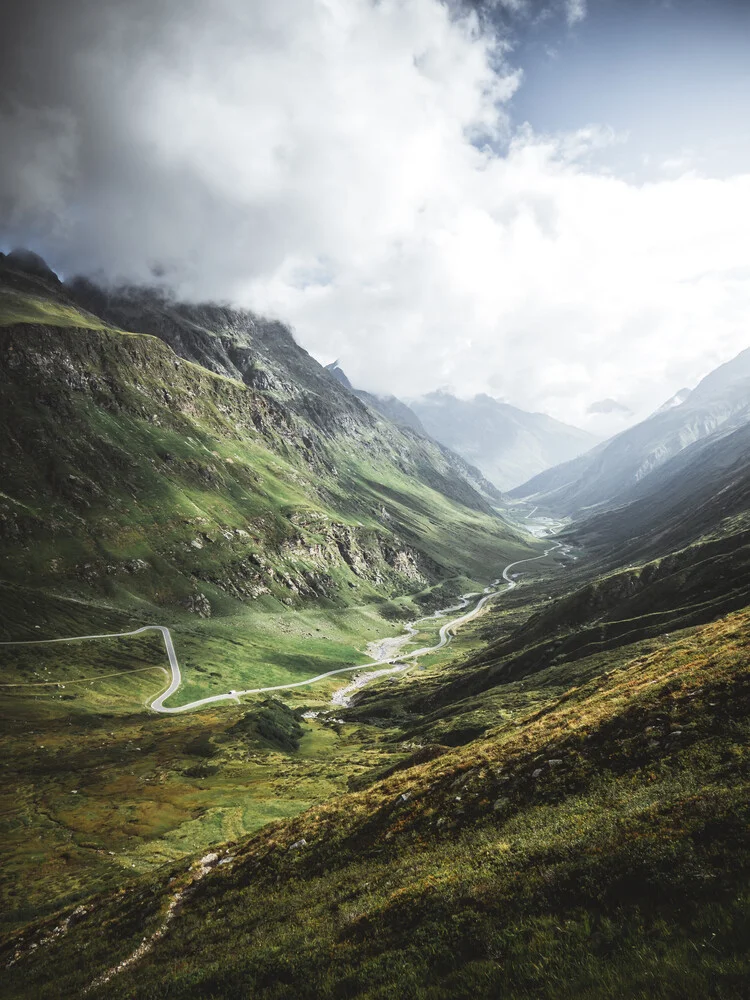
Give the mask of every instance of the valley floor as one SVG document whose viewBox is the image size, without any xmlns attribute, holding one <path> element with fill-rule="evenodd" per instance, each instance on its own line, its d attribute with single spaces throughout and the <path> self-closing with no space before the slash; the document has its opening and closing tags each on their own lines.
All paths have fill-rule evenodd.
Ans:
<svg viewBox="0 0 750 1000">
<path fill-rule="evenodd" d="M 180 705 L 179 665 L 169 678 L 165 650 L 178 660 L 168 628 L 143 627 L 113 636 L 102 633 L 80 642 L 33 640 L 0 644 L 3 661 L 3 723 L 6 736 L 5 785 L 2 793 L 7 863 L 2 922 L 10 928 L 97 890 L 118 885 L 123 876 L 152 871 L 154 867 L 217 843 L 246 836 L 269 821 L 290 816 L 345 790 L 349 779 L 403 755 L 396 726 L 345 725 L 335 717 L 348 697 L 340 682 L 349 672 L 371 684 L 382 679 L 378 662 L 357 667 L 335 667 L 322 675 L 255 691 L 210 695 L 184 705 L 166 721 L 144 710 L 162 686 L 159 708 L 170 693 Z M 404 665 L 441 662 L 454 632 L 481 611 L 494 594 L 515 588 L 510 565 L 493 587 L 469 594 L 405 627 L 402 638 L 372 640 L 372 645 L 398 643 Z M 307 716 L 299 735 L 289 741 L 272 709 L 253 723 L 269 692 L 283 696 L 292 719 Z M 289 627 L 301 631 L 296 613 L 289 613 Z M 393 671 L 385 658 L 383 675 Z M 531 570 L 543 555 L 532 557 Z M 385 627 L 373 618 L 370 627 Z"/>
<path fill-rule="evenodd" d="M 750 973 L 746 944 L 750 923 L 750 755 L 750 610 L 742 609 L 665 633 L 617 629 L 631 599 L 614 576 L 590 596 L 577 552 L 523 568 L 522 584 L 460 630 L 451 646 L 420 656 L 415 668 L 387 675 L 358 691 L 351 706 L 329 704 L 336 678 L 311 691 L 292 690 L 237 706 L 227 702 L 165 719 L 132 707 L 145 701 L 160 673 L 135 672 L 135 665 L 159 651 L 155 634 L 121 640 L 117 655 L 133 668 L 125 678 L 104 679 L 93 701 L 14 695 L 5 794 L 6 837 L 14 851 L 6 913 L 12 916 L 2 956 L 7 997 L 208 998 L 461 998 L 732 998 L 746 997 Z M 50 672 L 80 669 L 70 646 L 45 651 L 36 669 Z M 131 698 L 104 709 L 108 684 Z"/>
</svg>

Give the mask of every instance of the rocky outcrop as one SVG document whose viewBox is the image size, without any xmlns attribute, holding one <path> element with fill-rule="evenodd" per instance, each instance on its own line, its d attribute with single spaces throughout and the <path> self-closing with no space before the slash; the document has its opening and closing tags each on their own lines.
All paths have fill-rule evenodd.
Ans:
<svg viewBox="0 0 750 1000">
<path fill-rule="evenodd" d="M 183 603 L 189 612 L 197 615 L 202 618 L 210 618 L 212 613 L 211 603 L 204 593 L 198 593 L 187 598 Z"/>
</svg>

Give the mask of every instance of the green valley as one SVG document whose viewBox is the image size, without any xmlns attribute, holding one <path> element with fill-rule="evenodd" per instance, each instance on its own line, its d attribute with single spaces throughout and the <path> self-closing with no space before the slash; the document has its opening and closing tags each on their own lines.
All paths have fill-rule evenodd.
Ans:
<svg viewBox="0 0 750 1000">
<path fill-rule="evenodd" d="M 12 998 L 405 998 L 742 998 L 748 981 L 750 672 L 745 429 L 702 439 L 661 464 L 622 500 L 570 518 L 570 494 L 507 499 L 470 466 L 417 428 L 396 424 L 302 351 L 284 326 L 224 307 L 180 304 L 156 289 L 103 290 L 22 266 L 0 259 L 3 365 L 0 520 L 3 616 L 0 652 L 3 740 L 3 995 Z M 182 677 L 166 708 L 227 696 L 171 715 L 150 708 L 174 677 L 162 633 L 143 626 L 168 628 Z"/>
</svg>

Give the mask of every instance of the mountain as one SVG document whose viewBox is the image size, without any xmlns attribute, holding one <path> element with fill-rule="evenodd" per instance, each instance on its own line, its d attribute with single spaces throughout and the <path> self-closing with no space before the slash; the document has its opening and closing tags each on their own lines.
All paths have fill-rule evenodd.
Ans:
<svg viewBox="0 0 750 1000">
<path fill-rule="evenodd" d="M 136 328 L 164 339 L 178 354 L 216 372 L 284 397 L 287 405 L 299 406 L 303 399 L 316 400 L 313 413 L 305 403 L 303 416 L 321 425 L 327 434 L 332 430 L 331 421 L 344 420 L 336 429 L 346 433 L 350 426 L 351 393 L 402 431 L 415 430 L 423 437 L 427 436 L 409 409 L 394 397 L 379 397 L 354 389 L 337 363 L 322 367 L 294 342 L 291 332 L 282 323 L 266 321 L 252 314 L 213 305 L 188 306 L 174 302 L 156 289 L 123 289 L 105 292 L 83 279 L 75 279 L 69 286 L 77 302 L 123 328 Z M 419 442 L 413 435 L 407 435 L 415 452 L 428 451 L 440 470 L 447 469 L 457 485 L 443 487 L 458 491 L 470 505 L 478 501 L 460 485 L 462 479 L 485 500 L 484 511 L 501 499 L 498 491 L 459 456 L 432 441 Z M 325 416 L 316 404 L 324 397 L 331 410 Z M 326 375 L 331 375 L 348 393 L 332 386 Z M 314 387 L 314 395 L 308 398 L 302 387 Z M 381 423 L 383 433 L 387 436 L 394 429 Z M 345 401 L 347 414 L 343 414 L 340 404 Z M 442 458 L 436 458 L 436 449 L 441 452 Z"/>
<path fill-rule="evenodd" d="M 239 837 L 233 824 L 203 847 L 145 868 L 141 852 L 137 871 L 123 865 L 109 884 L 83 887 L 52 912 L 35 916 L 0 943 L 4 995 L 11 1000 L 54 1000 L 62 995 L 101 998 L 301 997 L 431 998 L 559 997 L 743 997 L 750 969 L 746 944 L 750 863 L 747 725 L 750 718 L 750 667 L 745 640 L 750 624 L 747 589 L 739 610 L 731 610 L 731 577 L 722 566 L 713 604 L 706 608 L 703 591 L 712 588 L 709 561 L 688 553 L 684 564 L 679 557 L 598 574 L 589 567 L 549 562 L 508 594 L 501 613 L 489 613 L 464 639 L 464 655 L 431 669 L 369 688 L 332 720 L 310 719 L 268 699 L 243 715 L 231 707 L 190 731 L 128 730 L 139 744 L 120 747 L 119 795 L 155 797 L 165 777 L 167 753 L 177 755 L 180 741 L 203 759 L 180 773 L 184 783 L 197 771 L 201 789 L 235 783 L 250 748 L 256 783 L 261 737 L 269 741 L 282 779 L 307 782 L 325 766 L 319 746 L 336 748 L 334 772 L 347 771 L 347 786 L 325 801 L 316 795 L 307 808 Z M 14 728 L 5 774 L 15 793 L 21 776 L 68 778 L 53 816 L 64 832 L 66 866 L 84 835 L 89 866 L 114 843 L 120 859 L 125 849 L 102 833 L 106 811 L 98 796 L 99 767 L 111 766 L 115 733 L 71 719 L 43 731 L 55 744 L 23 754 Z M 72 803 L 69 768 L 84 749 L 89 755 L 75 793 L 89 808 Z M 305 770 L 304 739 L 318 746 Z M 158 771 L 148 770 L 142 748 L 159 761 Z M 22 832 L 45 830 L 35 814 Z M 75 749 L 60 748 L 67 734 Z"/>
<path fill-rule="evenodd" d="M 429 441 L 441 451 L 457 473 L 468 482 L 485 498 L 493 505 L 504 505 L 505 501 L 500 490 L 484 476 L 480 469 L 466 461 L 457 453 L 430 436 L 412 409 L 396 397 L 378 395 L 354 388 L 346 375 L 336 362 L 326 365 L 326 370 L 330 372 L 336 379 L 374 412 L 382 416 L 405 431 L 410 431 Z"/>
<path fill-rule="evenodd" d="M 60 281 L 58 277 L 45 262 L 41 256 L 25 248 L 16 248 L 6 255 L 0 251 L 0 269 L 11 271 L 31 277 L 40 278 L 59 289 Z"/>
<path fill-rule="evenodd" d="M 717 550 L 726 549 L 736 558 L 750 539 L 750 423 L 726 434 L 712 435 L 689 446 L 618 497 L 619 503 L 613 510 L 596 513 L 577 523 L 572 533 L 590 552 L 618 550 L 613 560 L 652 558 L 710 540 Z M 734 572 L 734 581 L 739 587 L 743 580 Z M 710 590 L 715 591 L 718 583 L 715 579 Z"/>
<path fill-rule="evenodd" d="M 3 580 L 15 609 L 4 629 L 15 637 L 37 624 L 52 627 L 63 597 L 75 598 L 82 622 L 90 601 L 95 615 L 117 620 L 195 613 L 217 618 L 253 607 L 252 615 L 292 606 L 381 602 L 461 576 L 491 579 L 507 551 L 523 551 L 527 542 L 496 513 L 490 500 L 476 489 L 465 462 L 440 446 L 373 413 L 297 345 L 287 327 L 221 305 L 178 303 L 158 289 L 102 289 L 80 279 L 63 285 L 36 262 L 10 255 L 0 262 L 0 320 L 3 343 L 2 443 L 0 447 Z M 279 654 L 257 647 L 250 658 L 270 656 L 283 663 Z"/>
<path fill-rule="evenodd" d="M 402 427 L 407 427 L 426 437 L 429 436 L 418 417 L 410 407 L 393 395 L 384 396 L 370 393 L 353 387 L 350 381 L 337 362 L 333 362 L 325 367 L 338 381 L 372 408 L 394 423 Z"/>
<path fill-rule="evenodd" d="M 181 304 L 163 290 L 148 288 L 103 289 L 83 280 L 62 283 L 39 259 L 13 253 L 0 259 L 0 593 L 4 610 L 0 627 L 0 727 L 8 741 L 0 809 L 15 816 L 4 847 L 1 923 L 6 929 L 75 899 L 122 882 L 125 849 L 129 876 L 228 835 L 245 836 L 275 818 L 293 815 L 344 787 L 357 759 L 386 759 L 378 730 L 362 744 L 331 746 L 324 726 L 312 739 L 300 722 L 306 705 L 327 706 L 338 678 L 311 679 L 372 662 L 367 645 L 403 631 L 403 623 L 486 587 L 510 560 L 539 552 L 538 542 L 500 516 L 461 457 L 407 428 L 398 427 L 354 396 L 301 348 L 284 325 L 216 304 Z M 152 627 L 168 628 L 179 671 L 167 708 L 250 689 L 282 687 L 286 703 L 264 697 L 164 718 L 147 708 L 170 688 L 163 634 Z M 216 736 L 232 749 L 231 775 L 214 763 Z M 290 777 L 285 755 L 301 745 L 298 771 Z"/>
<path fill-rule="evenodd" d="M 572 461 L 543 472 L 512 491 L 513 497 L 530 499 L 558 514 L 569 515 L 596 507 L 617 505 L 633 486 L 688 446 L 710 436 L 720 436 L 742 426 L 750 420 L 750 348 L 706 376 L 682 402 L 663 407 L 650 417 Z"/>
<path fill-rule="evenodd" d="M 581 519 L 542 546 L 501 518 L 458 458 L 413 428 L 398 426 L 298 347 L 285 327 L 227 307 L 179 303 L 155 289 L 102 290 L 83 282 L 62 284 L 35 261 L 0 259 L 0 440 L 3 637 L 26 641 L 0 645 L 4 875 L 0 889 L 0 990 L 10 1000 L 154 998 L 411 998 L 712 997 L 741 1000 L 750 974 L 745 932 L 750 918 L 750 824 L 747 734 L 750 717 L 750 424 L 698 439 L 619 494 L 614 509 Z M 424 611 L 494 578 L 504 565 L 511 584 L 461 626 L 453 644 L 354 682 L 318 673 L 364 661 L 363 647 L 416 617 L 414 646 L 447 627 Z M 168 625 L 184 671 L 176 701 L 239 688 L 241 696 L 164 718 L 146 707 L 167 682 L 162 635 L 130 631 L 151 623 Z M 735 390 L 722 374 L 710 392 Z"/>
<path fill-rule="evenodd" d="M 586 451 L 596 442 L 596 438 L 584 431 L 560 422 L 544 414 L 527 412 L 486 395 L 478 395 L 470 400 L 462 400 L 444 391 L 437 391 L 411 402 L 410 407 L 430 435 L 478 467 L 500 490 L 509 490 L 543 470 L 572 458 Z"/>
<path fill-rule="evenodd" d="M 326 371 L 330 372 L 338 382 L 351 391 L 355 391 L 350 381 L 343 370 L 340 366 L 338 361 L 334 361 L 325 366 Z"/>
<path fill-rule="evenodd" d="M 393 396 L 379 396 L 353 387 L 337 361 L 325 366 L 337 380 L 372 408 L 400 426 L 409 428 L 440 443 L 454 453 L 462 456 L 473 469 L 475 484 L 485 477 L 493 484 L 495 497 L 499 499 L 498 490 L 507 489 L 528 477 L 534 469 L 544 469 L 583 452 L 597 441 L 595 437 L 582 430 L 562 423 L 544 414 L 527 412 L 484 395 L 479 395 L 468 401 L 461 400 L 443 391 L 437 391 L 407 404 Z M 481 490 L 487 491 L 486 479 Z"/>
<path fill-rule="evenodd" d="M 691 394 L 691 390 L 688 388 L 683 388 L 676 393 L 656 410 L 655 413 L 658 413 L 666 411 L 680 405 L 686 401 Z"/>
</svg>

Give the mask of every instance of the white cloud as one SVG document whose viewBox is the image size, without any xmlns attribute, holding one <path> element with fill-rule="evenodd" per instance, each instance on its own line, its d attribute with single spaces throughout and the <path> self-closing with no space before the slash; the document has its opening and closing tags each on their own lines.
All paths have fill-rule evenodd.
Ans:
<svg viewBox="0 0 750 1000">
<path fill-rule="evenodd" d="M 505 109 L 520 81 L 504 45 L 481 33 L 474 17 L 459 18 L 436 0 L 252 0 L 216 0 L 207 18 L 202 4 L 188 0 L 169 10 L 169 30 L 153 22 L 157 8 L 143 0 L 143 17 L 122 24 L 119 4 L 88 7 L 87 32 L 73 32 L 65 44 L 67 78 L 60 97 L 75 112 L 75 122 L 49 129 L 39 139 L 37 126 L 17 139 L 40 174 L 35 185 L 48 193 L 42 215 L 24 191 L 27 218 L 15 220 L 15 239 L 45 231 L 38 246 L 68 273 L 79 268 L 136 280 L 147 278 L 154 263 L 164 266 L 184 296 L 229 298 L 294 322 L 299 340 L 324 361 L 338 357 L 353 381 L 368 389 L 411 396 L 450 382 L 462 395 L 483 391 L 584 424 L 589 404 L 611 396 L 641 416 L 748 344 L 750 301 L 750 175 L 719 180 L 679 173 L 642 186 L 595 170 L 592 157 L 604 143 L 620 140 L 606 129 L 586 127 L 565 136 L 539 136 L 526 127 L 504 148 L 509 135 Z M 80 39 L 94 35 L 98 43 L 79 52 Z"/>
<path fill-rule="evenodd" d="M 586 0 L 566 0 L 566 15 L 568 23 L 571 26 L 581 21 L 586 17 L 587 9 L 587 4 Z"/>
<path fill-rule="evenodd" d="M 376 390 L 415 394 L 450 380 L 462 394 L 485 391 L 603 431 L 617 430 L 621 417 L 587 416 L 588 405 L 606 396 L 621 400 L 639 416 L 646 415 L 683 384 L 691 384 L 712 367 L 750 343 L 750 248 L 745 237 L 750 223 L 750 175 L 718 181 L 692 175 L 641 185 L 594 172 L 580 163 L 581 140 L 541 138 L 527 132 L 513 142 L 507 157 L 469 157 L 443 183 L 438 196 L 427 195 L 400 237 L 377 247 L 364 240 L 349 260 L 341 260 L 331 283 L 298 288 L 279 271 L 269 283 L 255 283 L 252 297 L 294 320 L 302 340 L 323 358 L 337 354 L 353 381 Z"/>
</svg>

